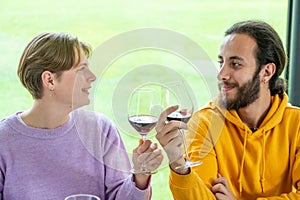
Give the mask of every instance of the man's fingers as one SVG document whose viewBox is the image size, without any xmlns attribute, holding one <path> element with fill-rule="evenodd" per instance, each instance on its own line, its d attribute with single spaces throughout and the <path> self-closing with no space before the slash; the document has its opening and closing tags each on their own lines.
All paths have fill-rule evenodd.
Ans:
<svg viewBox="0 0 300 200">
<path fill-rule="evenodd" d="M 225 195 L 222 193 L 215 193 L 215 196 L 217 200 L 226 200 L 227 199 L 226 195 Z"/>
<path fill-rule="evenodd" d="M 178 109 L 179 106 L 177 105 L 173 105 L 175 106 L 171 106 L 166 109 L 160 114 L 160 118 L 164 118 L 167 119 L 167 116 Z"/>
<path fill-rule="evenodd" d="M 167 144 L 173 139 L 179 135 L 180 135 L 179 129 L 175 127 L 175 128 L 170 127 L 166 127 L 165 130 L 167 132 L 162 132 L 156 135 L 157 140 L 159 141 L 162 146 L 165 146 Z"/>
<path fill-rule="evenodd" d="M 236 199 L 229 185 L 227 178 L 223 177 L 222 175 L 218 173 L 217 177 L 219 178 L 215 179 L 211 190 L 212 190 L 213 194 L 214 193 L 217 200 L 230 199 L 234 200 L 235 199 Z"/>
<path fill-rule="evenodd" d="M 167 120 L 167 116 L 178 109 L 178 105 L 174 105 L 176 106 L 171 106 L 169 107 L 161 113 L 159 118 L 155 129 L 156 129 L 156 132 L 160 132 L 165 125 L 165 123 Z"/>
<path fill-rule="evenodd" d="M 226 193 L 227 189 L 226 188 L 222 183 L 218 183 L 212 186 L 212 192 L 216 194 L 217 193 L 227 194 Z"/>
<path fill-rule="evenodd" d="M 223 185 L 227 188 L 229 188 L 229 186 L 228 181 L 225 177 L 221 176 L 222 175 L 218 173 L 218 178 L 214 180 L 214 184 L 218 184 L 219 183 Z"/>
<path fill-rule="evenodd" d="M 162 132 L 157 133 L 156 136 L 157 140 L 159 141 L 162 146 L 164 146 L 170 142 L 173 138 L 177 137 L 178 134 L 180 134 L 179 129 L 187 129 L 187 125 L 185 123 L 178 121 L 172 121 L 165 125 L 165 127 L 160 131 Z"/>
</svg>

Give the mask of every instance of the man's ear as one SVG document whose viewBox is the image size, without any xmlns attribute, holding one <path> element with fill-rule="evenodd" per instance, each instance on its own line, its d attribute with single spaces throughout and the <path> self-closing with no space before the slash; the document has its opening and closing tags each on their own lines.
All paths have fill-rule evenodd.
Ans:
<svg viewBox="0 0 300 200">
<path fill-rule="evenodd" d="M 44 87 L 50 89 L 48 90 L 53 91 L 55 86 L 54 83 L 54 74 L 49 71 L 44 71 L 41 76 Z"/>
<path fill-rule="evenodd" d="M 269 82 L 269 81 L 275 73 L 276 71 L 276 65 L 273 63 L 269 63 L 265 65 L 262 70 L 262 80 L 264 83 Z"/>
</svg>

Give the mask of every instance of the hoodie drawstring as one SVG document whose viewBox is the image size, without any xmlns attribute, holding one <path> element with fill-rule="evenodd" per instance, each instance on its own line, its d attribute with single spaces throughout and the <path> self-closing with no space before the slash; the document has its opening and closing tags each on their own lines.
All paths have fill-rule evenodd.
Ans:
<svg viewBox="0 0 300 200">
<path fill-rule="evenodd" d="M 266 162 L 265 158 L 266 142 L 266 135 L 265 130 L 262 130 L 263 139 L 262 148 L 262 163 L 260 179 L 260 183 L 262 191 L 263 194 L 264 192 L 264 186 L 265 176 Z M 248 131 L 246 131 L 245 134 L 245 136 L 243 144 L 243 153 L 241 163 L 241 169 L 240 169 L 238 181 L 239 185 L 239 193 L 241 197 L 242 195 L 242 177 L 244 165 L 245 160 L 246 148 L 248 133 Z"/>
<path fill-rule="evenodd" d="M 262 151 L 262 164 L 261 177 L 260 181 L 261 185 L 262 193 L 264 193 L 264 189 L 265 173 L 266 164 L 265 159 L 265 132 L 266 131 L 262 130 L 263 138 L 263 142 L 262 146 L 263 144 Z"/>
<path fill-rule="evenodd" d="M 243 146 L 243 153 L 241 163 L 241 167 L 238 180 L 239 186 L 239 193 L 241 197 L 242 194 L 242 177 L 244 165 L 246 150 L 246 146 L 248 134 L 248 132 L 246 129 L 245 136 Z"/>
</svg>

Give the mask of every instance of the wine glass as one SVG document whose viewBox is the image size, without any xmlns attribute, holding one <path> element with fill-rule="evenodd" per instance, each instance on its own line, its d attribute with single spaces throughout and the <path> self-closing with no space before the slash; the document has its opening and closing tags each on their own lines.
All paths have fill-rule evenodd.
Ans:
<svg viewBox="0 0 300 200">
<path fill-rule="evenodd" d="M 100 200 L 100 198 L 94 195 L 88 194 L 75 194 L 67 196 L 64 200 Z"/>
<path fill-rule="evenodd" d="M 165 85 L 167 86 L 163 88 L 162 97 L 163 102 L 164 100 L 165 107 L 168 107 L 174 105 L 178 105 L 179 107 L 177 111 L 173 112 L 167 116 L 167 121 L 176 120 L 176 121 L 180 121 L 186 123 L 189 121 L 193 113 L 194 109 L 194 104 L 190 95 L 188 88 L 185 84 L 184 82 L 180 81 L 169 83 Z M 174 169 L 187 168 L 197 166 L 202 164 L 202 162 L 195 162 L 191 161 L 191 160 L 188 153 L 188 148 L 185 136 L 185 130 L 180 128 L 179 130 L 182 137 L 182 143 L 185 156 L 185 164 L 182 166 L 178 166 Z"/>
<path fill-rule="evenodd" d="M 155 108 L 159 102 L 158 96 L 156 90 L 152 88 L 138 88 L 133 91 L 130 97 L 129 101 L 128 114 L 128 120 L 131 126 L 139 133 L 143 140 L 147 140 L 147 134 L 156 126 L 158 119 L 158 113 Z M 132 169 L 131 172 L 135 174 L 151 174 L 157 171 L 152 172 L 146 169 L 145 163 L 142 163 L 141 169 L 139 171 Z"/>
</svg>

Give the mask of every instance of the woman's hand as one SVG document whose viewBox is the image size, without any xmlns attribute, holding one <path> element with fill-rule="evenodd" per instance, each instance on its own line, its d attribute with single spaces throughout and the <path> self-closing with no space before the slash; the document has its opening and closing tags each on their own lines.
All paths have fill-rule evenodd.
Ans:
<svg viewBox="0 0 300 200">
<path fill-rule="evenodd" d="M 162 151 L 158 147 L 156 143 L 152 143 L 150 139 L 144 140 L 141 139 L 138 146 L 133 151 L 133 165 L 134 171 L 139 172 L 143 170 L 150 172 L 153 171 L 157 170 L 160 165 L 161 165 L 163 158 Z M 134 174 L 134 178 L 136 185 L 139 189 L 144 189 L 148 187 L 149 180 L 150 174 L 145 173 L 147 174 L 139 173 L 141 174 Z"/>
</svg>

